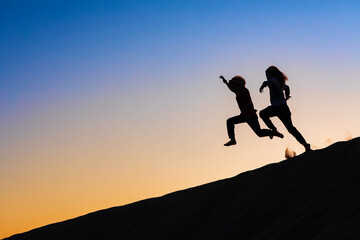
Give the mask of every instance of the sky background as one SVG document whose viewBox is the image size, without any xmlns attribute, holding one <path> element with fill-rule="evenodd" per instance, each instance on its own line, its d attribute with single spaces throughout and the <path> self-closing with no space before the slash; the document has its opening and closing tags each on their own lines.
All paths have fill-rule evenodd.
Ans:
<svg viewBox="0 0 360 240">
<path fill-rule="evenodd" d="M 214 1 L 210 0 L 138 1 L 67 1 L 63 0 L 41 1 L 0 0 L 0 238 L 102 209 L 120 205 L 233 176 L 245 171 L 283 160 L 286 146 L 301 154 L 303 148 L 286 130 L 277 118 L 273 122 L 284 135 L 285 139 L 258 138 L 245 123 L 235 127 L 238 145 L 227 148 L 222 145 L 228 141 L 225 123 L 226 119 L 239 113 L 235 98 L 218 77 L 222 74 L 228 79 L 238 74 L 245 78 L 256 109 L 261 110 L 269 105 L 268 89 L 261 94 L 257 91 L 265 78 L 264 70 L 273 64 L 288 75 L 292 98 L 289 102 L 294 124 L 315 149 L 325 147 L 332 143 L 360 135 L 359 91 L 360 87 L 360 1 L 354 1 Z"/>
</svg>

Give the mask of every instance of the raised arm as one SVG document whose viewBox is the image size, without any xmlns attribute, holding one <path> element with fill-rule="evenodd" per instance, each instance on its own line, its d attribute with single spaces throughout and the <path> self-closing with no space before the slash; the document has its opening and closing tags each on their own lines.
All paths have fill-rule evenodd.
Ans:
<svg viewBox="0 0 360 240">
<path fill-rule="evenodd" d="M 228 81 L 227 81 L 222 75 L 218 77 L 223 80 L 223 81 L 232 92 L 234 90 L 232 89 L 231 88 Z"/>
<path fill-rule="evenodd" d="M 234 92 L 236 95 L 238 91 L 238 87 L 236 87 L 236 85 L 232 82 L 233 80 L 228 81 L 222 76 L 218 77 L 221 78 L 225 84 L 226 84 L 230 91 Z"/>
<path fill-rule="evenodd" d="M 228 87 L 228 83 L 226 79 L 221 75 L 218 77 L 223 80 L 223 81 Z"/>
</svg>

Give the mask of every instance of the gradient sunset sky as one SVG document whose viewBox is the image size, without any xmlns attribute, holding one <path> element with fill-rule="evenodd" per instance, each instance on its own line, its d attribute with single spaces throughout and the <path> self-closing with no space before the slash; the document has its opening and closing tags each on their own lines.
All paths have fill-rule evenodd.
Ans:
<svg viewBox="0 0 360 240">
<path fill-rule="evenodd" d="M 208 0 L 140 1 L 91 1 L 63 0 L 41 1 L 1 0 L 0 6 L 0 238 L 109 207 L 116 206 L 225 178 L 284 159 L 285 148 L 289 147 L 300 154 L 304 149 L 286 130 L 277 118 L 273 122 L 286 137 L 279 139 L 258 138 L 246 124 L 236 125 L 237 145 L 227 148 L 222 145 L 228 140 L 225 123 L 226 119 L 239 113 L 234 94 L 230 92 L 218 77 L 222 74 L 228 79 L 238 74 L 245 78 L 256 109 L 261 110 L 269 105 L 269 94 L 267 88 L 261 95 L 258 90 L 265 78 L 265 69 L 273 64 L 288 75 L 292 98 L 289 102 L 294 124 L 314 148 L 323 148 L 334 142 L 360 136 L 360 66 L 360 1 L 215 1 Z M 261 127 L 266 125 L 260 120 Z"/>
</svg>

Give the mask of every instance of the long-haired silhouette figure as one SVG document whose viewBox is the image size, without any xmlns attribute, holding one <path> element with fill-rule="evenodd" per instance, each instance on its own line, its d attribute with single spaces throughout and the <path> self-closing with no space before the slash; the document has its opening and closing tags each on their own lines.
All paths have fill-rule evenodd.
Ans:
<svg viewBox="0 0 360 240">
<path fill-rule="evenodd" d="M 236 144 L 234 129 L 234 125 L 240 123 L 244 123 L 246 122 L 259 137 L 263 137 L 268 136 L 272 139 L 274 135 L 275 136 L 283 138 L 283 135 L 277 131 L 273 131 L 269 129 L 261 129 L 256 112 L 253 105 L 250 94 L 247 88 L 245 87 L 246 83 L 245 79 L 238 75 L 234 77 L 228 82 L 222 75 L 220 77 L 230 90 L 235 93 L 237 102 L 241 112 L 241 114 L 230 118 L 227 121 L 227 127 L 228 135 L 231 140 L 223 145 L 227 146 L 231 146 Z"/>
<path fill-rule="evenodd" d="M 287 100 L 291 98 L 290 95 L 290 90 L 289 86 L 284 83 L 288 80 L 287 76 L 276 67 L 271 65 L 265 72 L 266 73 L 267 81 L 263 82 L 263 83 L 259 90 L 262 94 L 264 88 L 268 87 L 270 91 L 270 99 L 271 105 L 264 109 L 260 111 L 260 116 L 263 120 L 267 126 L 275 132 L 277 132 L 277 129 L 269 118 L 276 116 L 280 119 L 287 129 L 289 133 L 293 135 L 299 143 L 303 145 L 307 151 L 311 150 L 310 145 L 306 141 L 299 131 L 294 127 L 292 122 L 290 109 L 287 104 Z"/>
</svg>

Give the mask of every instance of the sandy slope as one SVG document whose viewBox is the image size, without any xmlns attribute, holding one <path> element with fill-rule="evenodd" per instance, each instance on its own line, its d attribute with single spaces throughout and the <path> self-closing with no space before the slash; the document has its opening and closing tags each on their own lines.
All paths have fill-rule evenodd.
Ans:
<svg viewBox="0 0 360 240">
<path fill-rule="evenodd" d="M 303 154 L 297 157 L 241 174 L 235 177 L 180 191 L 157 198 L 149 199 L 123 206 L 103 210 L 73 219 L 50 225 L 8 238 L 12 240 L 19 239 L 53 240 L 64 239 L 167 239 L 287 239 L 360 239 L 360 137 L 350 141 L 336 143 L 325 149 Z"/>
</svg>

